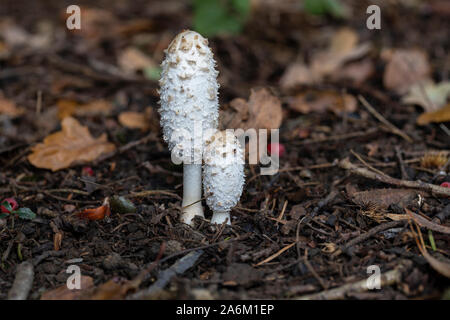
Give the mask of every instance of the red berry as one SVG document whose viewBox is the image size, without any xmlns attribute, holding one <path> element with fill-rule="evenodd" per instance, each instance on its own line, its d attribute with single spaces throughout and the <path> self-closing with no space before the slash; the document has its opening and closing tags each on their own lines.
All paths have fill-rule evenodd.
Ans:
<svg viewBox="0 0 450 320">
<path fill-rule="evenodd" d="M 278 154 L 278 157 L 282 157 L 283 156 L 285 152 L 285 148 L 283 144 L 279 143 L 272 143 L 267 146 L 267 148 L 268 152 L 272 155 L 273 154 Z"/>
<path fill-rule="evenodd" d="M 18 204 L 16 200 L 13 198 L 7 198 L 3 200 L 2 203 L 4 202 L 8 202 L 10 205 L 12 209 L 12 211 L 14 211 L 18 208 Z M 8 209 L 3 206 L 0 207 L 2 213 L 11 213 Z"/>
<path fill-rule="evenodd" d="M 82 168 L 82 175 L 85 176 L 93 176 L 94 174 L 94 172 L 92 168 L 88 166 L 86 166 Z"/>
<path fill-rule="evenodd" d="M 439 186 L 443 187 L 450 188 L 450 182 L 444 182 Z"/>
</svg>

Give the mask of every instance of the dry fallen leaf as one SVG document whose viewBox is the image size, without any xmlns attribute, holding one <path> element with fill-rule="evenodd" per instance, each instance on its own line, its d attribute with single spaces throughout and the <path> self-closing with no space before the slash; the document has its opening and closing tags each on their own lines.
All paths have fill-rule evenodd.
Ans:
<svg viewBox="0 0 450 320">
<path fill-rule="evenodd" d="M 437 123 L 450 121 L 450 103 L 445 106 L 439 110 L 431 112 L 427 112 L 420 115 L 417 119 L 417 124 L 421 125 L 425 125 L 430 123 L 433 122 Z"/>
<path fill-rule="evenodd" d="M 220 123 L 221 128 L 226 129 L 228 128 L 233 129 L 241 128 L 245 130 L 250 128 L 259 129 L 275 129 L 279 128 L 282 122 L 282 109 L 280 100 L 276 96 L 272 95 L 268 89 L 263 88 L 261 89 L 252 89 L 248 102 L 240 98 L 235 99 L 230 102 L 230 109 L 235 109 L 221 112 Z"/>
<path fill-rule="evenodd" d="M 23 114 L 24 114 L 24 109 L 16 106 L 16 105 L 13 101 L 6 99 L 0 97 L 0 115 L 5 115 L 9 117 L 14 118 L 18 117 Z"/>
<path fill-rule="evenodd" d="M 335 33 L 327 49 L 314 55 L 312 60 L 310 66 L 305 65 L 302 63 L 294 63 L 288 67 L 280 80 L 280 85 L 285 91 L 296 86 L 321 82 L 325 77 L 330 76 L 335 80 L 345 79 L 361 83 L 371 75 L 374 69 L 372 61 L 368 60 L 361 62 L 356 62 L 350 67 L 345 66 L 346 63 L 360 58 L 367 54 L 371 47 L 369 43 L 358 44 L 358 34 L 354 31 L 347 28 L 343 28 Z"/>
<path fill-rule="evenodd" d="M 413 85 L 409 90 L 408 94 L 402 97 L 402 102 L 406 104 L 415 104 L 419 105 L 423 107 L 425 111 L 429 112 L 436 111 L 443 107 L 446 104 L 447 98 L 450 94 L 450 82 L 444 82 L 437 84 L 431 81 L 425 83 Z"/>
<path fill-rule="evenodd" d="M 58 115 L 59 119 L 63 119 L 74 115 L 77 116 L 85 116 L 106 115 L 110 114 L 112 110 L 112 104 L 105 100 L 95 100 L 87 104 L 79 104 L 75 101 L 71 100 L 67 100 L 59 100 L 57 104 L 58 108 Z"/>
<path fill-rule="evenodd" d="M 149 57 L 136 48 L 130 47 L 121 52 L 118 58 L 118 64 L 124 73 L 129 74 L 133 74 L 137 71 L 141 71 L 147 68 L 152 68 L 156 66 L 156 63 Z"/>
<path fill-rule="evenodd" d="M 105 218 L 105 216 L 110 216 L 111 214 L 109 199 L 110 198 L 105 198 L 104 202 L 103 202 L 102 206 L 97 207 L 95 208 L 91 208 L 85 209 L 77 214 L 80 218 L 89 220 L 93 221 L 97 220 L 101 220 Z"/>
<path fill-rule="evenodd" d="M 114 144 L 108 142 L 106 134 L 102 134 L 99 138 L 93 138 L 90 133 L 88 128 L 81 126 L 77 120 L 71 117 L 63 118 L 62 125 L 62 131 L 54 133 L 46 137 L 43 142 L 38 144 L 32 148 L 32 152 L 28 157 L 29 162 L 36 167 L 48 169 L 55 171 L 66 168 L 76 164 L 89 162 L 94 160 L 103 154 L 113 152 L 115 148 Z"/>
<path fill-rule="evenodd" d="M 349 81 L 355 83 L 353 84 L 359 85 L 363 83 L 370 77 L 374 74 L 375 70 L 374 64 L 372 60 L 367 58 L 360 61 L 350 62 L 341 67 L 338 71 L 331 74 L 330 77 L 333 81 L 337 82 L 343 80 Z"/>
<path fill-rule="evenodd" d="M 292 63 L 286 70 L 282 76 L 280 80 L 280 85 L 285 91 L 296 86 L 307 85 L 313 83 L 314 81 L 312 74 L 308 66 L 302 63 Z"/>
<path fill-rule="evenodd" d="M 381 208 L 388 208 L 390 205 L 395 204 L 405 207 L 412 204 L 417 198 L 417 194 L 425 195 L 425 193 L 410 189 L 396 189 L 388 188 L 386 189 L 376 189 L 367 191 L 355 192 L 349 195 L 354 203 L 365 206 L 370 205 L 374 205 Z"/>
<path fill-rule="evenodd" d="M 327 51 L 322 52 L 315 55 L 311 63 L 311 69 L 314 79 L 320 79 L 335 72 L 345 63 L 352 60 L 357 59 L 365 55 L 370 49 L 370 43 L 365 43 L 358 45 L 358 36 L 356 32 L 347 28 L 343 28 L 335 34 Z"/>
<path fill-rule="evenodd" d="M 146 114 L 138 112 L 131 111 L 127 111 L 121 113 L 118 118 L 121 125 L 131 129 L 140 129 L 144 131 L 148 130 L 150 125 L 149 120 L 146 115 Z"/>
<path fill-rule="evenodd" d="M 327 111 L 331 111 L 337 114 L 344 112 L 355 112 L 357 108 L 357 101 L 352 95 L 343 93 L 343 94 L 333 91 L 319 91 L 309 90 L 300 94 L 299 94 L 289 102 L 289 106 L 294 110 L 303 113 L 317 112 L 322 113 Z"/>
<path fill-rule="evenodd" d="M 80 284 L 80 289 L 69 289 L 66 284 L 63 285 L 57 288 L 43 293 L 40 299 L 43 300 L 77 300 L 82 298 L 85 293 L 94 287 L 94 282 L 92 277 L 81 275 Z"/>
<path fill-rule="evenodd" d="M 424 51 L 417 49 L 399 49 L 395 50 L 385 50 L 382 54 L 383 59 L 387 61 L 383 77 L 383 81 L 384 85 L 387 89 L 392 90 L 400 94 L 406 93 L 412 85 L 419 83 L 428 79 L 430 74 L 430 67 L 427 55 Z"/>
</svg>

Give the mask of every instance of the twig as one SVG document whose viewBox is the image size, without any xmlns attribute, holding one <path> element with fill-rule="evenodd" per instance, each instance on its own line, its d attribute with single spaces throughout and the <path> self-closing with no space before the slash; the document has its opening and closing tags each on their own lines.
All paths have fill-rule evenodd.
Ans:
<svg viewBox="0 0 450 320">
<path fill-rule="evenodd" d="M 289 249 L 297 243 L 295 242 L 292 243 L 286 246 L 274 254 L 270 256 L 262 261 L 252 266 L 256 267 L 271 261 L 272 260 L 280 255 L 284 252 Z"/>
<path fill-rule="evenodd" d="M 409 177 L 405 169 L 404 162 L 401 153 L 400 149 L 397 145 L 395 148 L 395 150 L 396 156 L 398 160 L 401 172 L 401 178 L 405 180 L 409 178 Z"/>
<path fill-rule="evenodd" d="M 192 252 L 191 252 L 180 259 L 174 264 L 169 268 L 159 272 L 158 276 L 158 280 L 154 283 L 148 288 L 140 291 L 130 296 L 128 299 L 134 299 L 132 300 L 148 298 L 152 296 L 163 290 L 165 286 L 169 283 L 172 278 L 177 275 L 182 274 L 194 265 L 201 256 L 203 254 L 203 250 L 197 250 Z"/>
<path fill-rule="evenodd" d="M 450 130 L 443 124 L 441 124 L 440 127 L 449 137 L 450 135 Z"/>
<path fill-rule="evenodd" d="M 387 175 L 383 172 L 375 168 L 370 165 L 365 161 L 364 161 L 360 155 L 352 150 L 349 151 L 361 162 L 367 167 L 373 171 L 383 176 L 385 176 Z"/>
<path fill-rule="evenodd" d="M 402 131 L 396 127 L 392 124 L 373 108 L 370 104 L 362 95 L 358 95 L 358 98 L 365 108 L 376 118 L 382 123 L 388 127 L 391 131 L 393 133 L 401 137 L 407 141 L 407 142 L 412 143 L 413 141 L 411 138 Z"/>
<path fill-rule="evenodd" d="M 137 192 L 133 192 L 128 195 L 131 197 L 145 197 L 153 195 L 165 195 L 173 197 L 179 199 L 177 200 L 182 200 L 180 196 L 171 192 L 163 190 L 147 190 L 145 191 Z"/>
<path fill-rule="evenodd" d="M 373 134 L 379 131 L 379 129 L 375 128 L 371 128 L 366 131 L 354 132 L 339 135 L 335 135 L 322 138 L 312 139 L 307 139 L 297 142 L 293 142 L 293 144 L 297 145 L 301 145 L 319 143 L 323 142 L 336 141 L 349 139 L 361 137 Z"/>
<path fill-rule="evenodd" d="M 311 273 L 316 279 L 322 287 L 324 290 L 328 289 L 328 286 L 315 270 L 311 264 L 308 260 L 308 251 L 306 248 L 303 261 L 306 266 Z"/>
<path fill-rule="evenodd" d="M 99 163 L 107 159 L 114 157 L 115 155 L 123 153 L 139 145 L 147 143 L 149 141 L 153 140 L 157 140 L 156 136 L 152 131 L 151 133 L 144 137 L 140 139 L 133 141 L 130 142 L 123 146 L 119 148 L 115 151 L 104 155 L 98 158 L 95 162 L 95 163 Z"/>
<path fill-rule="evenodd" d="M 441 232 L 441 233 L 450 234 L 450 227 L 444 226 L 445 225 L 440 225 L 428 220 L 421 216 L 412 212 L 409 209 L 405 208 L 405 212 L 419 225 L 422 227 L 425 227 L 434 231 Z"/>
<path fill-rule="evenodd" d="M 25 261 L 17 266 L 16 275 L 12 287 L 8 293 L 8 300 L 26 300 L 31 289 L 34 278 L 34 271 L 33 264 L 29 261 Z"/>
<path fill-rule="evenodd" d="M 393 178 L 385 174 L 381 175 L 375 172 L 369 170 L 365 168 L 361 168 L 357 166 L 350 162 L 348 158 L 345 158 L 339 162 L 339 167 L 350 171 L 366 178 L 376 180 L 388 184 L 409 188 L 417 189 L 433 193 L 440 196 L 450 196 L 450 188 L 447 188 L 419 181 L 410 181 Z"/>
<path fill-rule="evenodd" d="M 340 287 L 329 290 L 324 291 L 317 293 L 294 298 L 294 300 L 335 300 L 344 299 L 348 293 L 364 292 L 369 290 L 367 283 L 367 279 L 356 282 L 344 285 Z M 402 261 L 398 267 L 391 270 L 382 274 L 380 280 L 380 286 L 382 287 L 391 285 L 400 282 L 402 278 L 402 274 L 409 269 L 413 262 L 409 261 Z"/>
<path fill-rule="evenodd" d="M 373 236 L 382 231 L 396 227 L 400 225 L 402 225 L 406 222 L 404 220 L 400 220 L 398 221 L 393 221 L 381 224 L 371 229 L 367 232 L 358 236 L 355 238 L 349 241 L 343 246 L 342 251 L 346 251 L 351 247 Z"/>
</svg>

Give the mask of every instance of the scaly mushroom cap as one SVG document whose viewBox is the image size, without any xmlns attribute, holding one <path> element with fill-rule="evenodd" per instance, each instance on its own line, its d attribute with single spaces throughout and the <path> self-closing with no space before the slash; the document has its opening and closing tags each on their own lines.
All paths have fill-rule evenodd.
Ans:
<svg viewBox="0 0 450 320">
<path fill-rule="evenodd" d="M 204 194 L 208 205 L 213 212 L 227 212 L 236 205 L 239 200 L 243 190 L 244 182 L 244 155 L 239 142 L 234 134 L 229 131 L 220 131 L 206 141 L 204 156 L 203 178 Z"/>
<path fill-rule="evenodd" d="M 208 46 L 208 41 L 197 32 L 187 30 L 178 34 L 165 51 L 165 58 L 162 64 L 162 70 L 160 82 L 160 113 L 164 139 L 169 145 L 171 152 L 175 147 L 179 150 L 193 149 L 193 139 L 200 139 L 201 145 L 196 145 L 194 152 L 196 160 L 201 160 L 202 147 L 204 139 L 208 137 L 208 130 L 214 129 L 213 134 L 218 126 L 218 85 L 217 80 L 218 72 L 215 68 L 215 63 L 212 52 Z"/>
</svg>

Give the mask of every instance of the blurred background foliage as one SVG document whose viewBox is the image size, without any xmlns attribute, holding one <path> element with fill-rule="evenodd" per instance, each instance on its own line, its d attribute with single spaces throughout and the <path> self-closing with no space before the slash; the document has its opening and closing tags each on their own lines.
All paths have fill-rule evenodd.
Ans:
<svg viewBox="0 0 450 320">
<path fill-rule="evenodd" d="M 194 17 L 193 28 L 198 32 L 206 36 L 213 36 L 219 34 L 237 34 L 241 31 L 250 12 L 250 0 L 194 0 Z"/>
</svg>

